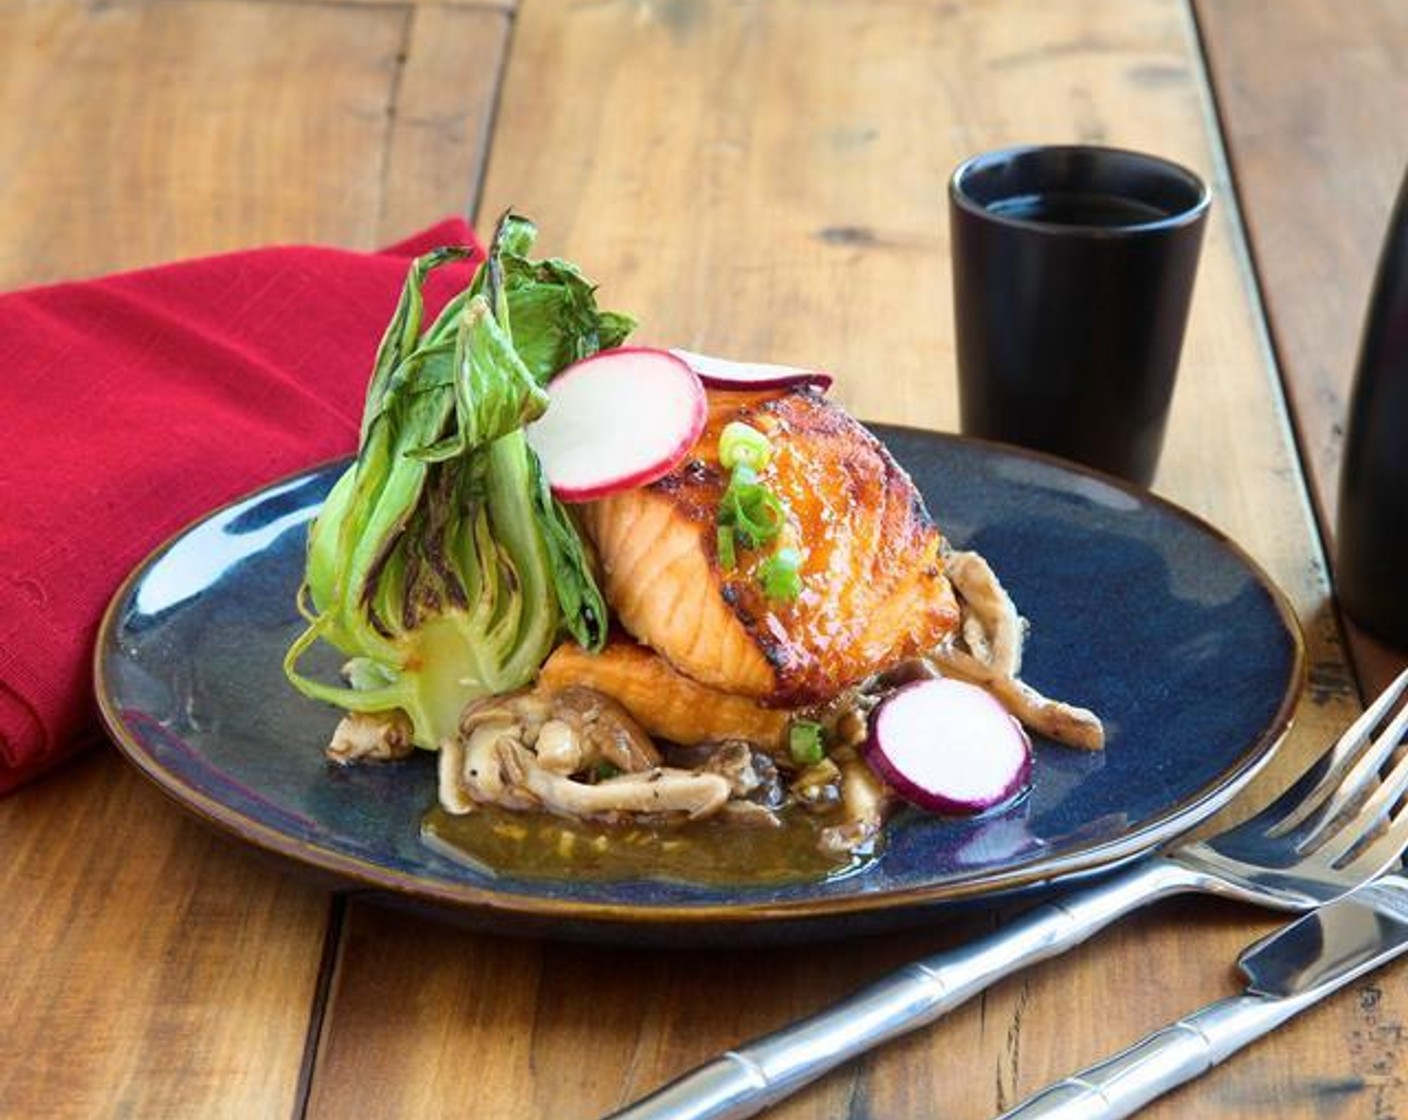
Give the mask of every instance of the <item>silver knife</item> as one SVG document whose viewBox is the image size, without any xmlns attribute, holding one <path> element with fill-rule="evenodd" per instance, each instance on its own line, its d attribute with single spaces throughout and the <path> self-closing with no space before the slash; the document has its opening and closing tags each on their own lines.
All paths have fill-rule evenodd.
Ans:
<svg viewBox="0 0 1408 1120">
<path fill-rule="evenodd" d="M 1320 999 L 1408 951 L 1408 878 L 1389 874 L 1293 922 L 1247 948 L 1237 962 L 1247 981 L 1245 994 L 1214 1003 L 1149 1036 L 1118 1055 L 1044 1089 L 1002 1115 L 998 1120 L 1111 1120 L 1127 1116 L 1173 1088 L 1195 1078 Z"/>
</svg>

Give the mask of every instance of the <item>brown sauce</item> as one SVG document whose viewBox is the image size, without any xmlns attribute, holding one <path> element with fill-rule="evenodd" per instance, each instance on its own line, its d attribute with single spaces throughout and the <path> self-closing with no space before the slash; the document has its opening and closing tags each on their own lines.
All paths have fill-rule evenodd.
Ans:
<svg viewBox="0 0 1408 1120">
<path fill-rule="evenodd" d="M 440 853 L 491 874 L 538 879 L 586 878 L 594 880 L 661 879 L 718 886 L 759 886 L 830 878 L 856 871 L 874 859 L 864 856 L 838 861 L 818 850 L 821 830 L 839 821 L 839 813 L 816 815 L 798 807 L 781 812 L 782 827 L 747 827 L 731 822 L 704 820 L 665 826 L 615 825 L 565 819 L 542 813 L 520 813 L 487 805 L 465 815 L 450 814 L 437 804 L 422 820 L 422 837 Z"/>
</svg>

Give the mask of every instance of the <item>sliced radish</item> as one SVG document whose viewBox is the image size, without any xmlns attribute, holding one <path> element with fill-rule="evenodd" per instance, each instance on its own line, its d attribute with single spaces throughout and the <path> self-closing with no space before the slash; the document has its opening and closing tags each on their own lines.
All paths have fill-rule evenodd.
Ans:
<svg viewBox="0 0 1408 1120">
<path fill-rule="evenodd" d="M 1024 730 L 993 696 L 977 685 L 949 678 L 921 680 L 893 692 L 875 711 L 866 748 L 866 760 L 897 792 L 921 808 L 942 813 L 975 813 L 1007 801 L 1025 787 L 1031 771 L 1031 743 Z"/>
<path fill-rule="evenodd" d="M 672 353 L 686 362 L 708 386 L 723 388 L 747 388 L 760 389 L 785 387 L 804 384 L 813 386 L 824 393 L 834 379 L 825 372 L 775 364 L 742 362 L 699 354 L 681 349 L 671 349 Z"/>
<path fill-rule="evenodd" d="M 545 414 L 526 429 L 529 445 L 536 451 L 552 491 L 565 502 L 587 501 L 647 484 L 666 474 L 681 462 L 702 433 L 707 415 L 707 399 L 701 381 L 683 360 L 662 349 L 621 348 L 604 351 L 565 368 L 548 386 L 550 402 Z"/>
</svg>

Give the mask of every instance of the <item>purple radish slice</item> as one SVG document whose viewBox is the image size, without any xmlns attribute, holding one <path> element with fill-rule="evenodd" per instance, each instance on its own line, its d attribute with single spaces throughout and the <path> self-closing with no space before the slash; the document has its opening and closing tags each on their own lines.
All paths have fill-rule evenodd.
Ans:
<svg viewBox="0 0 1408 1120">
<path fill-rule="evenodd" d="M 811 385 L 823 393 L 832 385 L 833 377 L 825 372 L 775 364 L 743 362 L 700 354 L 681 349 L 671 349 L 672 353 L 686 362 L 706 385 L 717 388 L 760 389 L 788 387 L 796 385 Z"/>
<path fill-rule="evenodd" d="M 566 367 L 548 385 L 550 402 L 546 412 L 526 429 L 527 441 L 538 455 L 551 490 L 565 502 L 583 502 L 649 484 L 670 472 L 684 459 L 702 433 L 707 417 L 707 398 L 699 378 L 683 360 L 664 350 L 633 347 L 607 350 Z"/>
<path fill-rule="evenodd" d="M 1032 762 L 1031 742 L 1022 727 L 991 694 L 974 684 L 946 677 L 919 681 L 900 688 L 885 699 L 873 713 L 865 757 L 874 770 L 905 799 L 928 811 L 951 814 L 975 814 L 1011 799 L 1028 784 Z"/>
</svg>

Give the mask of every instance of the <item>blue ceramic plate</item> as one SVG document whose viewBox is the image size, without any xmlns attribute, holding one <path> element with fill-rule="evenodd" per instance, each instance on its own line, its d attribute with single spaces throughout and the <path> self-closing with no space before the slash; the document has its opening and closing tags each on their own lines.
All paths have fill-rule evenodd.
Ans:
<svg viewBox="0 0 1408 1120">
<path fill-rule="evenodd" d="M 861 873 L 822 882 L 724 889 L 655 881 L 520 880 L 483 874 L 439 855 L 420 840 L 420 822 L 435 795 L 433 759 L 343 769 L 325 762 L 321 752 L 338 714 L 293 692 L 281 674 L 283 652 L 301 627 L 293 599 L 302 571 L 305 528 L 343 466 L 335 464 L 280 482 L 211 515 L 162 548 L 131 576 L 108 610 L 95 656 L 100 702 L 111 735 L 138 767 L 184 807 L 242 839 L 330 877 L 332 882 L 499 930 L 650 941 L 762 941 L 851 932 L 897 924 L 961 902 L 982 901 L 1106 870 L 1186 831 L 1227 802 L 1256 772 L 1286 729 L 1303 680 L 1304 648 L 1293 616 L 1279 593 L 1239 549 L 1199 520 L 1153 496 L 1049 459 L 947 435 L 876 427 L 909 471 L 950 540 L 987 556 L 1031 624 L 1023 676 L 1043 692 L 1094 708 L 1108 725 L 1108 749 L 1091 754 L 1039 743 L 1031 793 L 1006 811 L 957 822 L 904 812 L 891 823 L 884 857 Z"/>
</svg>

